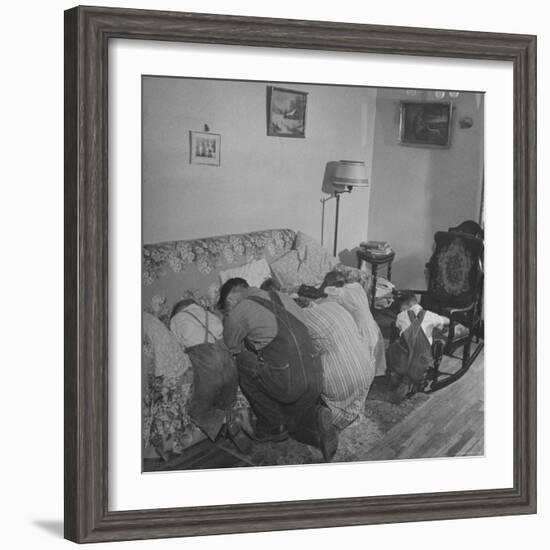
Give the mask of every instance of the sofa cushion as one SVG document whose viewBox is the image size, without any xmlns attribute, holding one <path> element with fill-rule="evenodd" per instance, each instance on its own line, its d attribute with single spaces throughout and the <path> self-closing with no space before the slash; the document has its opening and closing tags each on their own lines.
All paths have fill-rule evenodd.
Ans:
<svg viewBox="0 0 550 550">
<path fill-rule="evenodd" d="M 242 266 L 225 270 L 220 272 L 220 281 L 222 285 L 229 279 L 238 277 L 246 280 L 250 286 L 256 287 L 260 287 L 265 280 L 271 277 L 271 272 L 270 267 L 265 258 L 261 258 L 260 260 L 253 261 Z"/>
<path fill-rule="evenodd" d="M 300 231 L 298 231 L 295 244 L 295 248 L 298 254 L 300 261 L 307 266 L 310 271 L 315 274 L 315 282 L 319 283 L 323 281 L 325 274 L 335 268 L 338 263 L 338 259 L 330 254 L 330 252 L 321 246 L 315 239 Z"/>
<path fill-rule="evenodd" d="M 311 271 L 307 264 L 300 261 L 297 250 L 291 250 L 280 258 L 270 264 L 273 275 L 276 281 L 282 290 L 289 290 L 294 289 L 302 284 L 312 285 L 316 283 L 316 274 Z"/>
</svg>

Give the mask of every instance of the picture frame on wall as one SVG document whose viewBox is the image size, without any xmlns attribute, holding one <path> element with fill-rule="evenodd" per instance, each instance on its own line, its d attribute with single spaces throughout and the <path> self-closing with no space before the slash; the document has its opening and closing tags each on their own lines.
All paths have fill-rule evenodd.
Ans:
<svg viewBox="0 0 550 550">
<path fill-rule="evenodd" d="M 452 102 L 433 102 L 401 101 L 400 106 L 400 144 L 426 147 L 445 148 L 449 147 L 451 141 L 453 106 Z"/>
<path fill-rule="evenodd" d="M 65 448 L 65 537 L 78 543 L 282 530 L 536 513 L 536 490 L 536 39 L 532 36 L 429 29 L 407 29 L 398 27 L 95 7 L 76 7 L 65 12 Z M 168 67 L 169 56 L 162 56 L 162 45 L 167 42 L 181 46 L 192 44 L 192 55 L 200 56 L 199 47 L 281 51 L 291 59 L 308 50 L 342 64 L 349 51 L 360 58 L 379 53 L 394 59 L 409 58 L 419 66 L 424 58 L 508 63 L 514 79 L 504 80 L 511 98 L 506 116 L 513 135 L 513 160 L 508 169 L 510 207 L 505 221 L 493 223 L 495 197 L 505 195 L 500 180 L 496 195 L 489 176 L 483 189 L 488 211 L 487 223 L 502 224 L 503 244 L 513 251 L 507 267 L 491 272 L 508 281 L 513 313 L 506 328 L 514 345 L 506 366 L 498 365 L 498 375 L 507 392 L 499 391 L 505 414 L 496 419 L 500 431 L 509 434 L 503 447 L 495 446 L 495 431 L 484 457 L 447 460 L 449 479 L 434 479 L 430 464 L 422 461 L 394 461 L 402 464 L 323 464 L 268 468 L 256 474 L 272 484 L 254 483 L 247 469 L 210 472 L 158 473 L 154 475 L 141 472 L 139 412 L 118 431 L 121 404 L 139 411 L 141 395 L 128 389 L 140 385 L 141 338 L 139 260 L 121 287 L 118 274 L 135 260 L 141 229 L 139 140 L 126 140 L 129 148 L 113 147 L 114 129 L 138 135 L 142 124 L 138 114 L 127 127 L 117 124 L 117 114 L 127 108 L 111 87 L 125 85 L 137 99 L 133 112 L 141 113 L 140 95 L 142 74 L 181 75 L 183 65 Z M 158 68 L 125 66 L 122 59 L 110 60 L 116 46 L 131 41 L 134 52 L 145 47 L 158 54 Z M 276 102 L 268 101 L 268 136 L 305 137 L 305 97 L 296 127 L 280 125 L 270 135 L 271 105 L 287 119 L 294 120 L 276 94 Z M 197 144 L 213 140 L 215 152 L 190 150 L 190 162 L 212 159 L 220 164 L 221 136 L 197 131 Z M 494 460 L 505 472 L 506 481 L 492 483 L 472 471 Z M 424 145 L 439 146 L 446 128 L 423 113 L 422 121 L 437 132 L 438 140 L 425 138 Z M 243 78 L 240 65 L 219 65 L 220 78 Z M 499 316 L 498 305 L 489 302 L 484 310 L 488 326 Z M 121 466 L 115 461 L 127 445 L 139 451 Z M 380 481 L 393 482 L 392 467 L 404 472 L 402 484 L 381 486 Z M 120 376 L 122 366 L 130 365 L 135 375 L 131 381 Z M 186 491 L 175 491 L 175 477 L 185 478 Z M 422 141 L 423 134 L 409 129 L 403 137 Z M 231 498 L 217 495 L 225 486 L 234 487 Z M 133 186 L 138 192 L 134 201 L 122 200 Z M 495 415 L 488 411 L 488 431 L 494 427 Z M 195 204 L 196 209 L 209 214 L 209 204 Z M 125 437 L 138 425 L 136 442 Z M 256 78 L 264 82 L 286 81 L 275 78 Z M 394 101 L 391 106 L 392 124 L 396 125 Z M 172 505 L 160 503 L 162 497 L 170 497 Z M 230 139 L 224 138 L 225 160 Z M 296 97 L 304 92 L 285 90 Z M 290 483 L 292 471 L 300 476 Z M 448 489 L 445 480 L 456 484 Z"/>
<path fill-rule="evenodd" d="M 189 133 L 190 145 L 190 164 L 199 164 L 215 166 L 220 166 L 221 162 L 221 135 L 208 132 L 190 131 Z"/>
<path fill-rule="evenodd" d="M 272 86 L 267 86 L 267 103 L 268 107 L 267 124 L 267 135 L 277 137 L 306 138 L 306 114 L 308 93 L 301 91 Z"/>
</svg>

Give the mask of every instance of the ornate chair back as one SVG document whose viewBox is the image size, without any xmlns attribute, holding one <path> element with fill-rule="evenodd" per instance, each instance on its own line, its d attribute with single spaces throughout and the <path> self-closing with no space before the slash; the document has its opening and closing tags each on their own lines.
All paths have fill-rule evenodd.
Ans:
<svg viewBox="0 0 550 550">
<path fill-rule="evenodd" d="M 465 232 L 437 232 L 434 237 L 435 243 L 435 249 L 428 264 L 428 297 L 433 306 L 438 305 L 444 307 L 467 307 L 479 298 L 483 277 L 482 257 L 483 253 L 483 240 Z"/>
</svg>

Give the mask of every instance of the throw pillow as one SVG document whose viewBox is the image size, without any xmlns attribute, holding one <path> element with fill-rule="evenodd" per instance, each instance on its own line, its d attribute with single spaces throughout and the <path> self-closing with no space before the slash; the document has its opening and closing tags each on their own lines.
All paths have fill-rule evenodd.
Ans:
<svg viewBox="0 0 550 550">
<path fill-rule="evenodd" d="M 298 231 L 295 245 L 300 261 L 306 265 L 310 271 L 314 273 L 316 277 L 316 281 L 322 281 L 327 273 L 336 267 L 338 263 L 338 259 L 330 254 L 330 252 L 321 246 L 316 240 L 302 232 Z"/>
<path fill-rule="evenodd" d="M 225 270 L 220 272 L 220 280 L 222 285 L 228 280 L 232 278 L 239 277 L 246 280 L 250 286 L 259 287 L 267 279 L 271 276 L 270 268 L 265 258 L 254 261 L 239 267 Z"/>
<path fill-rule="evenodd" d="M 274 278 L 282 289 L 291 289 L 298 287 L 302 284 L 306 284 L 311 285 L 317 283 L 317 277 L 309 268 L 306 264 L 300 261 L 297 250 L 291 250 L 272 263 L 270 265 Z"/>
</svg>

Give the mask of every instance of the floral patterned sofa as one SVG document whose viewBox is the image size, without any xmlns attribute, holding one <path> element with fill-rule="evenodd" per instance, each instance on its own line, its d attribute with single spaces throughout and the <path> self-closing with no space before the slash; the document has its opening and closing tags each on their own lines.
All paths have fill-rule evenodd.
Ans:
<svg viewBox="0 0 550 550">
<path fill-rule="evenodd" d="M 171 309 L 180 299 L 191 298 L 207 309 L 215 313 L 220 286 L 219 271 L 244 265 L 264 257 L 270 265 L 293 248 L 297 233 L 291 229 L 272 229 L 266 230 L 184 241 L 174 241 L 143 246 L 143 265 L 142 306 L 145 315 L 153 316 L 168 327 Z M 168 373 L 159 374 L 157 366 L 159 352 L 144 333 L 143 346 L 143 374 L 144 426 L 143 433 L 145 457 L 148 449 L 165 458 L 171 452 L 179 453 L 205 437 L 193 424 L 188 415 L 186 406 L 192 391 L 192 371 L 190 363 Z M 339 264 L 336 268 L 344 273 L 348 281 L 359 281 L 368 292 L 370 278 L 368 274 L 352 267 Z M 246 407 L 246 400 L 241 394 L 237 400 L 236 407 Z M 184 361 L 188 360 L 184 352 Z"/>
</svg>

